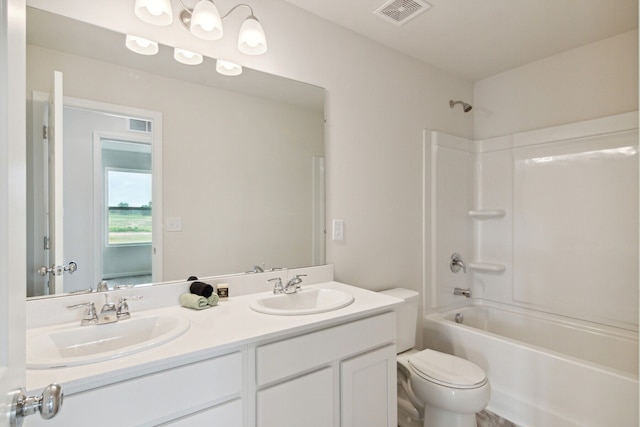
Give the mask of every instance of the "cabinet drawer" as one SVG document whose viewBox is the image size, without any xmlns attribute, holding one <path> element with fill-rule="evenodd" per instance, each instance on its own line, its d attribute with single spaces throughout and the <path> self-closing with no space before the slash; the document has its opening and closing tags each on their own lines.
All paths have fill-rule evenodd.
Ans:
<svg viewBox="0 0 640 427">
<path fill-rule="evenodd" d="M 256 377 L 257 385 L 261 386 L 280 379 L 316 368 L 321 366 L 395 341 L 395 316 L 393 312 L 383 314 L 300 336 L 276 342 L 261 346 L 256 349 Z"/>
<path fill-rule="evenodd" d="M 65 397 L 63 409 L 56 417 L 41 425 L 49 427 L 62 426 L 67 427 L 89 425 L 93 427 L 110 427 L 124 425 L 154 425 L 221 402 L 227 397 L 238 397 L 242 390 L 242 352 L 236 352 L 227 355 L 136 378 Z"/>
<path fill-rule="evenodd" d="M 197 426 L 220 427 L 243 427 L 243 411 L 241 399 L 237 399 L 214 407 L 206 409 L 196 413 L 161 425 L 164 427 L 190 427 Z"/>
</svg>

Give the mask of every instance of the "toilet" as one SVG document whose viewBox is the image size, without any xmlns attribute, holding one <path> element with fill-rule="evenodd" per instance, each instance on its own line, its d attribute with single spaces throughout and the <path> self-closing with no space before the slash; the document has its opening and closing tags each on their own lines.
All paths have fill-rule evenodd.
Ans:
<svg viewBox="0 0 640 427">
<path fill-rule="evenodd" d="M 418 309 L 418 293 L 409 289 L 395 288 L 381 293 L 405 300 L 403 305 L 396 307 L 397 343 L 398 413 L 398 426 L 403 427 L 476 427 L 475 413 L 483 410 L 489 402 L 490 394 L 490 386 L 484 371 L 472 362 L 459 357 L 429 349 L 419 351 L 414 349 Z"/>
</svg>

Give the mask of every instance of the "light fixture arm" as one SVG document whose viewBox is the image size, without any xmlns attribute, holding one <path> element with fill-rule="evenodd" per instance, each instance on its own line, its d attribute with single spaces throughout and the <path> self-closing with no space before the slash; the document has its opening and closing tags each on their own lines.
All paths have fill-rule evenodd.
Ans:
<svg viewBox="0 0 640 427">
<path fill-rule="evenodd" d="M 250 16 L 247 18 L 257 19 L 254 14 L 253 9 L 247 4 L 239 4 L 235 6 L 220 18 L 223 19 L 224 19 L 232 13 L 233 11 L 242 6 L 249 8 L 250 12 Z"/>
<path fill-rule="evenodd" d="M 193 10 L 194 9 L 189 9 L 182 0 L 178 0 L 184 10 L 191 14 L 192 14 Z"/>
<path fill-rule="evenodd" d="M 230 15 L 233 11 L 242 6 L 248 7 L 250 11 L 250 15 L 249 18 L 257 19 L 254 14 L 254 12 L 252 8 L 247 4 L 238 4 L 221 17 L 221 19 L 224 19 Z M 183 9 L 191 15 L 193 14 L 193 9 L 188 8 L 185 4 L 183 0 L 178 0 Z M 211 1 L 213 4 L 213 0 L 208 0 Z"/>
</svg>

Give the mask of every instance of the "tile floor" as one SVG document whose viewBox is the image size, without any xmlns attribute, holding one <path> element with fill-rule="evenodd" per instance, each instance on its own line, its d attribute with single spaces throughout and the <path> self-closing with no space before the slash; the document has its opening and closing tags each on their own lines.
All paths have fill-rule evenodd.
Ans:
<svg viewBox="0 0 640 427">
<path fill-rule="evenodd" d="M 476 414 L 477 427 L 518 427 L 517 425 L 489 411 L 485 410 Z"/>
</svg>

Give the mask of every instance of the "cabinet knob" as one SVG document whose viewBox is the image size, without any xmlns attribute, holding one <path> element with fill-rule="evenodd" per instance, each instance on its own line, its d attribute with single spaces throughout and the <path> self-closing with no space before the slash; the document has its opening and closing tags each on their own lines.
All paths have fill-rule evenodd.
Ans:
<svg viewBox="0 0 640 427">
<path fill-rule="evenodd" d="M 25 417 L 39 411 L 43 419 L 47 420 L 52 418 L 60 411 L 63 401 L 63 394 L 62 387 L 58 384 L 53 383 L 45 388 L 41 396 L 27 396 L 25 390 L 22 388 L 16 391 L 11 408 L 10 423 L 10 427 L 21 427 Z"/>
</svg>

